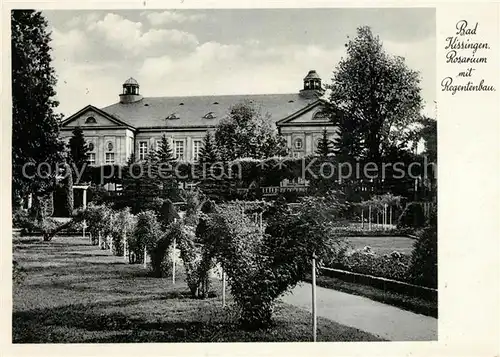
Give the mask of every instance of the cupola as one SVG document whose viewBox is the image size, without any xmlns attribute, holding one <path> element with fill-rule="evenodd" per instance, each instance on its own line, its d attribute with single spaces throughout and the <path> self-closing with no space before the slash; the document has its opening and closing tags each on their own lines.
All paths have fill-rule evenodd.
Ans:
<svg viewBox="0 0 500 357">
<path fill-rule="evenodd" d="M 321 77 L 319 76 L 315 70 L 310 70 L 303 80 L 303 89 L 299 92 L 301 96 L 308 99 L 323 96 L 324 92 L 321 81 Z"/>
<path fill-rule="evenodd" d="M 120 94 L 120 103 L 126 104 L 131 103 L 133 103 L 142 100 L 143 97 L 140 95 L 139 90 L 139 85 L 137 81 L 133 78 L 131 77 L 125 81 L 122 86 L 123 88 L 122 94 Z"/>
</svg>

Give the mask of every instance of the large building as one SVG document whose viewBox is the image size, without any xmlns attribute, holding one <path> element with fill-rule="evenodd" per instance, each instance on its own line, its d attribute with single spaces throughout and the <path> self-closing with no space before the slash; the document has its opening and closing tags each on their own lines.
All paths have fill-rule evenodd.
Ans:
<svg viewBox="0 0 500 357">
<path fill-rule="evenodd" d="M 303 80 L 303 88 L 296 93 L 282 94 L 200 96 L 170 97 L 145 97 L 141 95 L 139 83 L 131 77 L 125 82 L 118 102 L 100 109 L 90 105 L 85 107 L 62 122 L 61 135 L 66 142 L 71 137 L 73 129 L 79 125 L 82 129 L 90 147 L 89 160 L 92 165 L 115 164 L 124 165 L 134 152 L 136 158 L 144 159 L 150 150 L 158 147 L 161 138 L 164 134 L 169 140 L 175 156 L 178 160 L 196 161 L 206 132 L 214 129 L 217 124 L 228 112 L 231 106 L 244 101 L 249 101 L 259 107 L 264 115 L 269 115 L 271 120 L 275 123 L 277 131 L 286 138 L 291 156 L 297 157 L 313 153 L 322 134 L 324 128 L 332 140 L 335 135 L 335 127 L 321 112 L 324 102 L 321 98 L 324 94 L 321 78 L 312 69 Z"/>
</svg>

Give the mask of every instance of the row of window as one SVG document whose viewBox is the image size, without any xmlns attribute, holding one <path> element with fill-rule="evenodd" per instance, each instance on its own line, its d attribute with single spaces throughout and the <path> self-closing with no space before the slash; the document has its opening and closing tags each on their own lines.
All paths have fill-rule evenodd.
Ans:
<svg viewBox="0 0 500 357">
<path fill-rule="evenodd" d="M 297 138 L 293 141 L 294 145 L 294 148 L 297 150 L 302 150 L 304 147 L 304 142 L 302 138 Z M 321 139 L 322 138 L 317 138 L 315 141 L 315 148 L 317 148 L 319 143 Z"/>
<path fill-rule="evenodd" d="M 185 160 L 185 140 L 173 140 L 173 155 L 176 160 Z M 149 152 L 149 141 L 139 141 L 139 151 L 138 156 L 139 160 L 145 160 Z M 105 153 L 105 164 L 113 164 L 115 161 L 115 153 L 112 152 L 114 148 L 113 143 L 109 142 L 107 146 L 108 152 Z M 198 162 L 202 144 L 202 140 L 193 140 L 193 160 Z M 89 163 L 93 165 L 96 161 L 96 153 L 92 152 L 95 148 L 93 143 L 89 143 L 89 150 L 91 151 L 88 155 Z M 302 138 L 296 138 L 294 141 L 294 148 L 301 151 L 304 147 L 304 142 Z M 161 141 L 157 139 L 156 144 L 156 150 L 159 149 Z M 292 157 L 299 157 L 301 153 L 294 152 Z M 315 143 L 317 148 L 320 139 L 318 138 Z"/>
<path fill-rule="evenodd" d="M 184 140 L 174 140 L 172 149 L 174 158 L 177 160 L 185 160 L 185 144 Z M 139 160 L 143 160 L 147 157 L 149 150 L 149 145 L 148 141 L 139 141 Z M 202 140 L 193 140 L 193 160 L 198 162 L 200 153 L 202 146 Z M 156 150 L 159 150 L 160 145 L 161 141 L 157 139 L 156 144 Z"/>
</svg>

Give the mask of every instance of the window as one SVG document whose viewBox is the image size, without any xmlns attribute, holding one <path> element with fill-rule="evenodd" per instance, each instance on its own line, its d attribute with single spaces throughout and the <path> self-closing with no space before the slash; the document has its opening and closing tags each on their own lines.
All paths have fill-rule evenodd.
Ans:
<svg viewBox="0 0 500 357">
<path fill-rule="evenodd" d="M 107 150 L 111 152 L 111 150 L 112 152 L 114 147 L 112 142 L 108 142 L 107 146 Z"/>
<path fill-rule="evenodd" d="M 96 161 L 96 154 L 94 153 L 88 153 L 88 161 L 90 165 L 95 165 Z"/>
<path fill-rule="evenodd" d="M 200 140 L 194 140 L 193 143 L 193 159 L 194 161 L 198 161 L 199 159 L 200 152 L 202 145 L 202 141 Z"/>
<path fill-rule="evenodd" d="M 106 153 L 105 156 L 105 164 L 113 164 L 115 161 L 115 154 L 113 153 Z"/>
<path fill-rule="evenodd" d="M 328 115 L 323 110 L 319 110 L 313 114 L 313 120 L 326 120 L 328 119 Z"/>
<path fill-rule="evenodd" d="M 182 140 L 177 140 L 175 141 L 174 142 L 174 155 L 176 160 L 184 160 L 184 141 Z"/>
<path fill-rule="evenodd" d="M 180 117 L 175 113 L 173 113 L 166 117 L 167 120 L 171 120 L 180 119 Z"/>
<path fill-rule="evenodd" d="M 210 112 L 206 114 L 205 114 L 203 118 L 208 119 L 212 119 L 216 118 L 216 117 L 215 113 L 211 112 Z"/>
<path fill-rule="evenodd" d="M 88 143 L 88 147 L 89 151 L 94 151 L 95 147 L 93 142 L 89 142 L 91 143 Z"/>
<path fill-rule="evenodd" d="M 317 138 L 315 141 L 315 149 L 317 149 L 322 139 L 323 138 Z"/>
<path fill-rule="evenodd" d="M 86 117 L 85 123 L 88 124 L 95 124 L 97 123 L 95 118 L 91 116 L 87 118 Z"/>
<path fill-rule="evenodd" d="M 293 158 L 299 158 L 300 156 L 300 152 L 294 152 L 293 154 Z"/>
<path fill-rule="evenodd" d="M 143 141 L 139 142 L 139 160 L 145 160 L 147 156 L 148 152 L 148 145 L 147 141 Z"/>
<path fill-rule="evenodd" d="M 295 138 L 294 145 L 295 149 L 301 150 L 303 147 L 303 140 L 301 138 L 297 138 L 296 140 Z"/>
</svg>

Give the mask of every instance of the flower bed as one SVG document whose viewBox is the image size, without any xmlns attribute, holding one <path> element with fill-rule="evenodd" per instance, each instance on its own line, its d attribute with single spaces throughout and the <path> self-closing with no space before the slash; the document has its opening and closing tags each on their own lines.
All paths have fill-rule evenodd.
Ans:
<svg viewBox="0 0 500 357">
<path fill-rule="evenodd" d="M 334 263 L 328 264 L 331 268 L 344 270 L 353 272 L 363 274 L 386 278 L 406 282 L 411 282 L 408 273 L 411 262 L 411 257 L 412 256 L 395 251 L 389 254 L 382 255 L 378 255 L 372 251 L 370 247 L 366 247 L 364 248 L 345 253 L 338 262 Z"/>
</svg>

